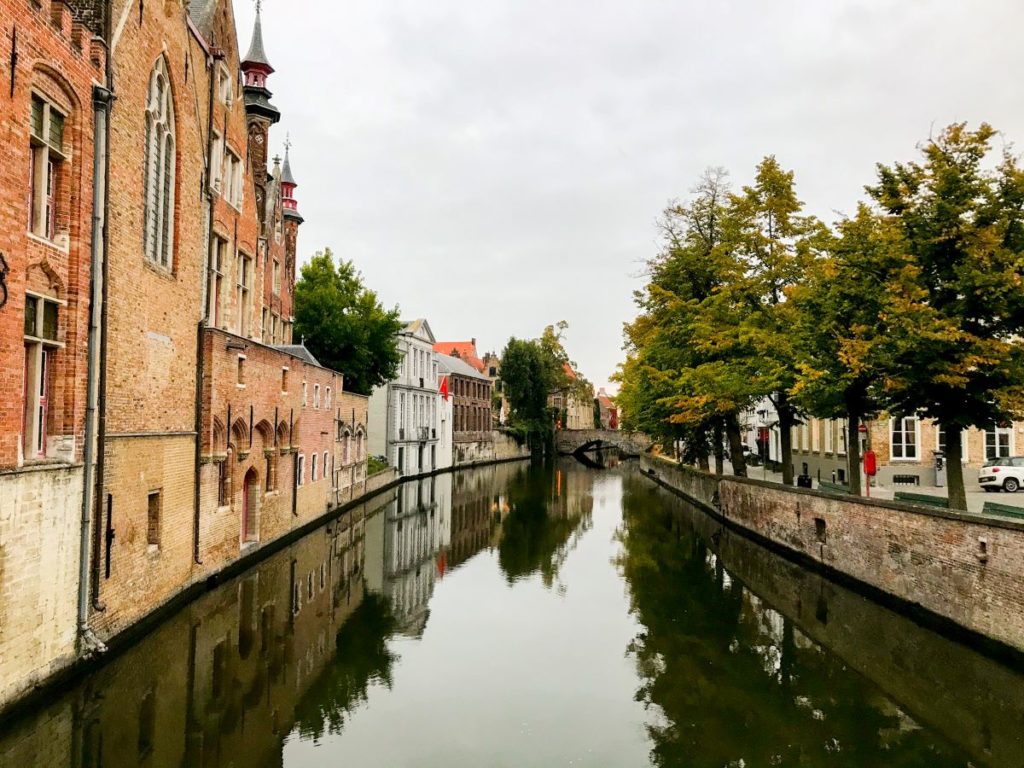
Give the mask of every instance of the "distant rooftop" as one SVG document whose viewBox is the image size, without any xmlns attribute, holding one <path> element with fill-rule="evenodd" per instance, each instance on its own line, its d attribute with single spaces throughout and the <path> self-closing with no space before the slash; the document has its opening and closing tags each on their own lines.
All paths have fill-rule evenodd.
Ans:
<svg viewBox="0 0 1024 768">
<path fill-rule="evenodd" d="M 489 382 L 490 379 L 474 368 L 463 359 L 439 353 L 437 356 L 439 369 L 442 373 L 453 374 Z"/>
<path fill-rule="evenodd" d="M 297 345 L 291 344 L 289 345 L 273 345 L 273 348 L 284 352 L 300 359 L 312 365 L 319 367 L 324 367 L 306 347 L 302 344 Z"/>
</svg>

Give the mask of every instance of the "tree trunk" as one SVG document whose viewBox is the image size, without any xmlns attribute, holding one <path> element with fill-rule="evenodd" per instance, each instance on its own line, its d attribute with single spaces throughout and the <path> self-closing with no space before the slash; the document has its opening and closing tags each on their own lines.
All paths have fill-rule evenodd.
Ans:
<svg viewBox="0 0 1024 768">
<path fill-rule="evenodd" d="M 967 510 L 966 490 L 964 483 L 962 459 L 962 428 L 958 425 L 943 426 L 946 434 L 945 459 L 947 472 L 948 498 L 949 509 Z"/>
<path fill-rule="evenodd" d="M 779 421 L 780 435 L 780 444 L 782 471 L 782 480 L 784 485 L 794 485 L 794 473 L 792 451 L 792 430 L 795 423 L 795 414 L 789 404 L 787 395 L 779 393 L 776 397 L 776 409 Z"/>
<path fill-rule="evenodd" d="M 734 476 L 743 477 L 747 476 L 746 462 L 743 450 L 742 436 L 740 430 L 738 416 L 735 412 L 728 415 L 725 422 L 726 435 L 729 443 L 730 459 L 732 466 Z"/>
<path fill-rule="evenodd" d="M 850 494 L 857 496 L 862 495 L 861 486 L 861 460 L 859 427 L 860 423 L 860 416 L 855 410 L 849 409 L 847 415 L 847 439 L 848 473 Z"/>
<path fill-rule="evenodd" d="M 716 419 L 712 430 L 713 452 L 715 463 L 715 474 L 720 476 L 724 474 L 724 459 L 723 436 L 723 425 L 721 421 Z"/>
<path fill-rule="evenodd" d="M 707 454 L 701 453 L 698 458 L 698 465 L 701 470 L 705 472 L 710 472 L 709 458 Z"/>
</svg>

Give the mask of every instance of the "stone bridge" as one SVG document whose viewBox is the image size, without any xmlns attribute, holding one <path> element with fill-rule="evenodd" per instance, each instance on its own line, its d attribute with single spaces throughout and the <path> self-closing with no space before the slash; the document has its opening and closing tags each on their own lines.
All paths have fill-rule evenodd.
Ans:
<svg viewBox="0 0 1024 768">
<path fill-rule="evenodd" d="M 623 456 L 639 456 L 648 450 L 651 445 L 651 439 L 642 433 L 626 432 L 614 430 L 560 430 L 556 432 L 555 441 L 557 452 L 564 455 L 574 454 L 609 447 L 616 447 Z"/>
</svg>

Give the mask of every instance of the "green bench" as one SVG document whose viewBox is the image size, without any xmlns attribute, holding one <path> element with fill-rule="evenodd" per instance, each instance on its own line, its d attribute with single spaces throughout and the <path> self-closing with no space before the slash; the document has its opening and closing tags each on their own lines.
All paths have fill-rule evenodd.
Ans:
<svg viewBox="0 0 1024 768">
<path fill-rule="evenodd" d="M 840 494 L 849 494 L 850 491 L 847 485 L 829 482 L 830 481 L 819 481 L 817 489 L 821 491 Z"/>
<path fill-rule="evenodd" d="M 1024 508 L 1015 506 L 986 501 L 983 506 L 982 513 L 984 515 L 1024 519 Z"/>
<path fill-rule="evenodd" d="M 894 500 L 948 509 L 949 507 L 948 498 L 934 495 L 897 491 L 894 495 Z"/>
</svg>

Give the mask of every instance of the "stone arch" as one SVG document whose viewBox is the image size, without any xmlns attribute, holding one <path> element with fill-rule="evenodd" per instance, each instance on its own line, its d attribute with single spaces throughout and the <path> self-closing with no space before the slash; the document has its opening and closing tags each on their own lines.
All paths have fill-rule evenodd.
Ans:
<svg viewBox="0 0 1024 768">
<path fill-rule="evenodd" d="M 255 432 L 259 437 L 262 442 L 262 448 L 267 449 L 272 448 L 274 444 L 274 431 L 271 425 L 267 420 L 263 419 L 258 422 L 255 427 Z"/>
<path fill-rule="evenodd" d="M 218 455 L 226 453 L 226 431 L 223 423 L 218 417 L 214 416 L 212 421 L 211 440 L 210 447 L 211 453 Z"/>
<path fill-rule="evenodd" d="M 231 430 L 231 441 L 235 451 L 240 453 L 249 451 L 249 431 L 245 422 L 242 418 L 238 418 L 233 422 Z"/>
<path fill-rule="evenodd" d="M 289 427 L 286 421 L 282 420 L 278 425 L 277 430 L 277 446 L 280 450 L 284 450 L 290 447 L 289 432 Z"/>
</svg>

